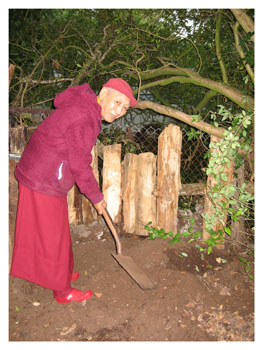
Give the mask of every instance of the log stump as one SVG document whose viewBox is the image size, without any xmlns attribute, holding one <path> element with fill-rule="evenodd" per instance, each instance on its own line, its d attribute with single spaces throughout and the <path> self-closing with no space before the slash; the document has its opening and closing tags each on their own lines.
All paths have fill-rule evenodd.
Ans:
<svg viewBox="0 0 263 350">
<path fill-rule="evenodd" d="M 154 194 L 156 187 L 156 156 L 152 153 L 142 153 L 137 156 L 137 164 L 136 185 L 136 189 L 135 193 L 136 199 L 136 216 L 135 233 L 139 235 L 147 236 L 148 232 L 145 230 L 145 226 L 150 220 L 153 226 L 156 226 L 156 198 Z"/>
<path fill-rule="evenodd" d="M 182 142 L 182 133 L 179 127 L 171 124 L 160 134 L 158 141 L 158 167 L 157 190 L 157 224 L 159 228 L 163 228 L 167 232 L 177 233 L 177 216 L 179 192 L 181 188 L 180 171 L 181 152 Z"/>
<path fill-rule="evenodd" d="M 115 144 L 113 145 L 105 146 L 103 152 L 103 188 L 104 198 L 107 203 L 107 208 L 112 218 L 113 222 L 118 223 L 121 221 L 121 144 Z"/>
<path fill-rule="evenodd" d="M 131 233 L 135 233 L 136 219 L 136 196 L 137 162 L 138 156 L 135 154 L 126 154 L 123 163 L 122 162 L 123 176 L 122 199 L 123 201 L 123 228 L 125 232 Z"/>
</svg>

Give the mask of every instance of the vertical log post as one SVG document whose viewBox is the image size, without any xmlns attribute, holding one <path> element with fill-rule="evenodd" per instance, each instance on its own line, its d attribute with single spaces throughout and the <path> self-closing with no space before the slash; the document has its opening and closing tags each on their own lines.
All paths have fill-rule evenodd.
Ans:
<svg viewBox="0 0 263 350">
<path fill-rule="evenodd" d="M 13 159 L 9 159 L 9 197 L 8 195 L 9 215 L 8 227 L 9 235 L 9 272 L 11 268 L 12 258 L 14 243 L 15 230 L 16 220 L 17 209 L 18 197 L 18 182 L 15 177 L 14 172 L 18 162 L 17 161 Z"/>
<path fill-rule="evenodd" d="M 9 129 L 9 149 L 10 153 L 22 154 L 24 150 L 32 135 L 36 129 L 36 127 L 18 126 Z"/>
<path fill-rule="evenodd" d="M 167 232 L 177 233 L 177 216 L 179 192 L 181 187 L 180 172 L 181 151 L 182 143 L 182 133 L 179 127 L 171 124 L 159 135 L 158 146 L 158 167 L 157 190 L 157 223 L 159 228 L 163 228 Z"/>
<path fill-rule="evenodd" d="M 76 185 L 74 185 L 68 193 L 67 198 L 68 204 L 68 208 L 69 224 L 72 225 L 77 225 L 82 224 L 83 220 L 82 211 L 82 196 L 78 189 Z"/>
<path fill-rule="evenodd" d="M 110 214 L 112 218 L 113 222 L 117 223 L 121 221 L 121 144 L 116 144 L 114 145 L 105 146 L 103 152 L 103 188 L 104 198 L 107 203 L 107 207 Z"/>
<path fill-rule="evenodd" d="M 156 157 L 153 153 L 147 152 L 149 153 L 143 153 L 138 155 L 137 162 L 136 190 L 136 217 L 135 234 L 147 236 L 148 234 L 144 227 L 149 221 L 152 221 L 152 225 L 156 227 L 156 198 L 154 194 L 156 187 Z"/>
<path fill-rule="evenodd" d="M 224 201 L 228 206 L 227 200 L 223 197 L 221 197 L 214 201 L 214 204 L 209 195 L 209 189 L 212 188 L 217 185 L 217 183 L 216 179 L 212 176 L 208 176 L 207 181 L 207 188 L 204 200 L 204 212 L 202 213 L 206 214 L 207 212 L 208 216 L 211 216 L 214 212 L 215 208 L 214 205 L 219 201 Z M 233 172 L 234 166 L 233 162 L 230 162 L 230 166 L 225 165 L 225 169 L 224 172 L 226 173 L 228 180 L 224 182 L 225 185 L 230 184 L 233 182 Z M 224 233 L 224 224 L 226 224 L 227 219 L 226 215 L 223 221 L 224 223 L 223 225 L 221 222 L 216 222 L 213 228 L 214 231 L 223 230 Z M 202 238 L 203 240 L 207 240 L 210 236 L 210 235 L 206 230 L 206 223 L 204 219 L 203 224 L 203 233 Z M 211 135 L 211 142 L 215 143 L 221 141 L 218 137 Z M 224 244 L 216 246 L 219 248 L 224 248 Z M 213 151 L 218 153 L 221 151 L 218 149 Z"/>
<path fill-rule="evenodd" d="M 83 224 L 89 225 L 90 224 L 98 220 L 98 216 L 96 210 L 90 201 L 84 196 L 82 198 L 82 208 L 83 220 Z M 95 145 L 92 150 L 91 155 L 92 153 L 92 163 L 91 165 L 93 169 L 93 173 L 98 183 L 99 183 L 99 179 L 98 162 L 98 153 L 97 146 Z"/>
<path fill-rule="evenodd" d="M 67 197 L 68 203 L 68 207 L 69 223 L 70 225 L 89 224 L 97 220 L 97 213 L 95 209 L 89 200 L 81 193 L 75 184 L 68 193 Z M 97 151 L 96 146 L 94 146 L 91 153 L 92 153 L 93 160 L 91 165 L 93 169 L 93 172 L 96 179 L 98 182 L 98 162 Z"/>
<path fill-rule="evenodd" d="M 125 155 L 123 163 L 122 162 L 123 168 L 123 184 L 122 189 L 123 211 L 123 229 L 128 233 L 134 233 L 136 224 L 136 187 L 137 167 L 137 163 L 138 155 L 129 153 Z"/>
</svg>

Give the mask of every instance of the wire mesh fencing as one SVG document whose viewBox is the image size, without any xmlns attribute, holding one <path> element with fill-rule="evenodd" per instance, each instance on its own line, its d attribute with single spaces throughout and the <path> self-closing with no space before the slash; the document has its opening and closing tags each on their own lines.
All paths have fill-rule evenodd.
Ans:
<svg viewBox="0 0 263 350">
<path fill-rule="evenodd" d="M 109 127 L 103 128 L 99 136 L 99 141 L 104 145 L 109 145 L 118 143 L 122 144 L 122 161 L 126 153 L 133 153 L 137 154 L 145 152 L 150 152 L 157 155 L 158 151 L 158 139 L 161 133 L 168 124 L 162 123 L 148 123 L 137 125 L 132 124 L 123 126 L 123 125 L 113 125 Z M 199 183 L 198 182 L 206 183 L 207 178 L 205 170 L 209 161 L 206 156 L 210 141 L 210 135 L 197 131 L 195 131 L 189 127 L 182 128 L 182 142 L 181 165 L 181 184 Z M 198 210 L 195 208 L 203 207 L 203 196 L 197 195 L 191 196 L 179 196 L 179 209 L 191 210 L 193 212 Z M 103 161 L 99 157 L 99 165 L 100 183 L 102 183 L 102 171 Z"/>
<path fill-rule="evenodd" d="M 146 125 L 134 126 L 126 126 L 125 128 L 118 125 L 103 129 L 99 137 L 100 142 L 104 145 L 109 145 L 117 143 L 122 144 L 122 160 L 126 153 L 133 153 L 137 154 L 145 152 L 151 152 L 157 156 L 158 150 L 158 137 L 167 125 L 153 124 L 144 124 Z M 206 177 L 205 168 L 206 168 L 208 161 L 205 155 L 207 153 L 210 140 L 210 135 L 203 133 L 191 133 L 190 128 L 184 128 L 182 131 L 182 143 L 181 166 L 181 182 L 185 184 L 201 182 L 206 182 Z"/>
</svg>

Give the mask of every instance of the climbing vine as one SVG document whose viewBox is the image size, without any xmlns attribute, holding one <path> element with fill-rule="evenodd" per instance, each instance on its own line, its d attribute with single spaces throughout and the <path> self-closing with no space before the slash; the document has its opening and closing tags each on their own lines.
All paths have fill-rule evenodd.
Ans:
<svg viewBox="0 0 263 350">
<path fill-rule="evenodd" d="M 248 190 L 248 180 L 239 185 L 238 181 L 233 181 L 229 182 L 228 171 L 232 162 L 234 169 L 234 177 L 237 177 L 237 170 L 245 163 L 253 149 L 253 114 L 242 110 L 241 112 L 234 115 L 223 106 L 219 106 L 218 112 L 210 114 L 214 124 L 218 127 L 218 120 L 227 125 L 224 137 L 216 142 L 210 142 L 209 149 L 206 155 L 209 159 L 208 165 L 205 174 L 215 180 L 212 185 L 208 188 L 206 194 L 211 202 L 213 210 L 208 214 L 203 212 L 204 225 L 206 230 L 209 234 L 208 238 L 204 240 L 206 247 L 195 244 L 200 251 L 201 256 L 211 253 L 214 247 L 223 243 L 225 237 L 231 238 L 232 232 L 231 223 L 244 219 L 249 220 L 253 217 L 254 207 L 254 196 Z M 194 232 L 194 218 L 190 218 L 190 226 L 187 232 L 177 233 L 167 232 L 162 228 L 154 228 L 151 221 L 144 227 L 148 231 L 149 239 L 154 240 L 158 238 L 168 239 L 170 244 L 176 244 L 184 239 L 188 239 L 188 243 L 199 241 L 202 237 L 202 232 L 198 231 Z M 253 262 L 242 257 L 240 259 L 241 263 L 245 265 L 245 271 L 248 273 Z M 254 255 L 254 249 L 253 242 L 249 242 L 246 246 L 250 249 L 248 255 Z M 215 229 L 220 222 L 222 228 Z M 252 278 L 251 274 L 248 278 Z M 248 168 L 253 168 L 253 165 Z"/>
<path fill-rule="evenodd" d="M 207 155 L 209 157 L 209 161 L 206 172 L 207 176 L 214 178 L 215 182 L 207 190 L 207 195 L 212 204 L 212 211 L 209 215 L 205 213 L 202 215 L 205 222 L 206 231 L 211 234 L 216 223 L 220 222 L 226 234 L 230 237 L 232 232 L 229 223 L 237 221 L 242 218 L 249 219 L 254 209 L 254 197 L 251 193 L 247 191 L 247 183 L 245 182 L 240 185 L 235 183 L 234 181 L 228 182 L 228 170 L 233 162 L 234 168 L 234 176 L 237 176 L 236 172 L 244 163 L 249 154 L 253 149 L 251 133 L 251 129 L 253 114 L 243 110 L 239 113 L 234 115 L 223 106 L 219 106 L 219 113 L 212 113 L 211 116 L 215 126 L 218 126 L 218 118 L 223 122 L 231 124 L 224 132 L 224 137 L 216 142 L 211 142 L 209 146 L 209 151 Z M 225 221 L 226 217 L 231 219 L 226 222 Z M 218 233 L 222 235 L 222 229 Z"/>
</svg>

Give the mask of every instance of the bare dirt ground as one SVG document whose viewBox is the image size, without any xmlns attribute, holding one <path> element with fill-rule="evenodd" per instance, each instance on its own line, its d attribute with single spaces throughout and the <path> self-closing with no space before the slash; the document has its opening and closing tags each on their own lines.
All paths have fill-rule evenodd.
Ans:
<svg viewBox="0 0 263 350">
<path fill-rule="evenodd" d="M 175 246 L 162 239 L 153 241 L 132 235 L 121 235 L 124 253 L 132 258 L 158 286 L 156 290 L 142 290 L 118 264 L 110 254 L 115 252 L 114 241 L 104 222 L 100 221 L 96 226 L 88 227 L 81 226 L 72 227 L 72 239 L 75 261 L 75 271 L 79 271 L 80 279 L 72 283 L 75 288 L 84 289 L 92 289 L 94 297 L 81 303 L 59 304 L 53 299 L 52 291 L 44 289 L 27 281 L 11 277 L 9 283 L 9 342 L 26 341 L 91 341 L 217 341 L 254 341 L 254 282 L 248 278 L 237 256 L 227 249 L 221 250 L 216 249 L 202 261 L 199 251 L 193 243 L 181 242 Z M 10 223 L 9 228 L 12 236 L 15 221 L 16 195 L 15 181 L 10 182 Z M 186 257 L 182 257 L 182 252 L 187 253 Z"/>
</svg>

